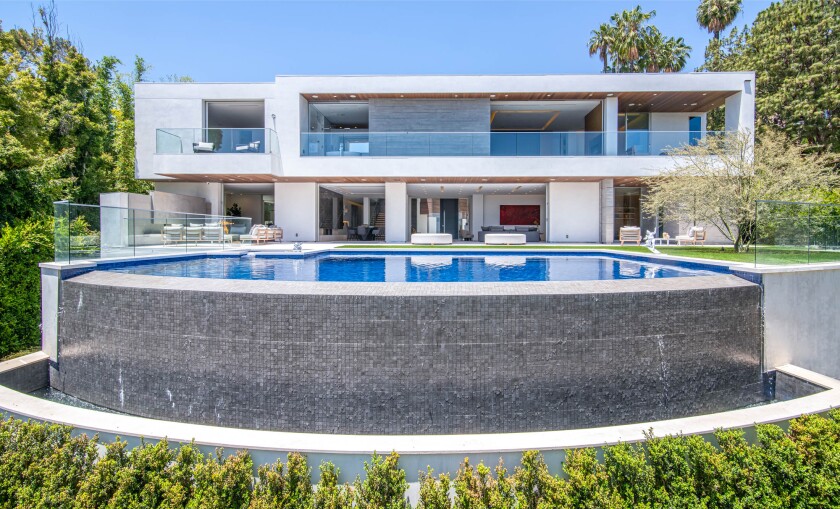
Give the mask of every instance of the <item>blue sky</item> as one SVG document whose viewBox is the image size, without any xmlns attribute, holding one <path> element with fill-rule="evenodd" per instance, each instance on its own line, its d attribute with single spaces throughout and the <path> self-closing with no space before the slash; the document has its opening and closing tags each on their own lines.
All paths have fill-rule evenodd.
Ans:
<svg viewBox="0 0 840 509">
<path fill-rule="evenodd" d="M 576 0 L 506 1 L 324 1 L 272 1 L 250 2 L 199 1 L 172 2 L 156 1 L 124 1 L 116 2 L 56 0 L 62 31 L 81 44 L 89 59 L 111 54 L 129 64 L 138 53 L 153 67 L 148 79 L 157 80 L 169 74 L 188 75 L 199 81 L 271 81 L 276 74 L 490 74 L 599 73 L 601 62 L 588 56 L 586 44 L 591 31 L 617 11 L 641 5 L 644 10 L 656 10 L 655 24 L 668 36 L 682 36 L 693 49 L 688 71 L 700 65 L 709 35 L 694 21 L 698 0 L 640 1 Z M 0 15 L 4 28 L 32 26 L 32 3 L 3 0 Z M 745 0 L 737 25 L 751 24 L 758 12 L 770 5 L 771 1 Z"/>
</svg>

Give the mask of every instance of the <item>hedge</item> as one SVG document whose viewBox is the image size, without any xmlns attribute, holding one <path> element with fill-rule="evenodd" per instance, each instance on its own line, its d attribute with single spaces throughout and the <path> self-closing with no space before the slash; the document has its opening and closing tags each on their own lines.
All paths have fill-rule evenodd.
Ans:
<svg viewBox="0 0 840 509">
<path fill-rule="evenodd" d="M 819 508 L 840 507 L 840 411 L 834 410 L 827 417 L 806 416 L 793 420 L 786 432 L 774 425 L 757 425 L 756 443 L 748 443 L 741 431 L 717 431 L 714 444 L 697 436 L 648 437 L 643 444 L 606 446 L 600 459 L 594 449 L 567 450 L 562 476 L 552 475 L 538 451 L 527 451 L 512 472 L 501 463 L 492 468 L 465 459 L 453 477 L 428 470 L 420 473 L 419 509 L 551 508 Z M 129 451 L 122 440 L 100 445 L 97 437 L 73 436 L 69 427 L 10 419 L 0 422 L 0 508 L 281 508 L 326 509 L 354 508 L 400 509 L 408 507 L 406 474 L 399 466 L 399 454 L 373 455 L 364 465 L 365 476 L 350 483 L 339 484 L 339 470 L 331 463 L 320 464 L 320 480 L 314 488 L 310 483 L 311 469 L 303 455 L 291 452 L 285 461 L 259 467 L 255 478 L 253 462 L 247 452 L 202 454 L 193 443 L 172 447 L 165 441 L 145 443 Z"/>
</svg>

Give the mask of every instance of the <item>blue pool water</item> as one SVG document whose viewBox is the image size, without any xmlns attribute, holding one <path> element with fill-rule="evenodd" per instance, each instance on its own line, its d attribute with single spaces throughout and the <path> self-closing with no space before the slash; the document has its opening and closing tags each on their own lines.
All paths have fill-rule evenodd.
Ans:
<svg viewBox="0 0 840 509">
<path fill-rule="evenodd" d="M 116 265 L 104 270 L 144 275 L 199 278 L 292 281 L 373 282 L 499 282 L 646 279 L 712 275 L 717 273 L 726 272 L 725 268 L 695 264 L 659 264 L 640 258 L 607 256 L 596 254 L 512 254 L 504 253 L 458 254 L 424 253 L 420 254 L 342 253 L 331 253 L 305 257 L 258 256 L 248 255 L 233 257 L 207 257 Z"/>
</svg>

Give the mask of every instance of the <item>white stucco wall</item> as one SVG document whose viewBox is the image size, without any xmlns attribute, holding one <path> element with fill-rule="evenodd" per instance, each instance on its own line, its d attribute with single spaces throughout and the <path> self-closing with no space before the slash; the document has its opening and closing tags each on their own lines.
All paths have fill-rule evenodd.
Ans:
<svg viewBox="0 0 840 509">
<path fill-rule="evenodd" d="M 318 207 L 319 201 L 318 184 L 314 182 L 307 182 L 303 183 L 275 183 L 275 223 L 284 229 L 284 241 L 294 242 L 303 241 L 318 241 Z"/>
<path fill-rule="evenodd" d="M 651 154 L 657 155 L 670 147 L 678 147 L 685 144 L 689 141 L 689 117 L 701 117 L 701 133 L 706 132 L 706 113 L 684 113 L 651 113 L 650 128 L 652 132 L 650 135 Z"/>
<path fill-rule="evenodd" d="M 600 225 L 600 182 L 549 182 L 548 187 L 549 200 L 551 201 L 548 237 L 548 242 L 598 242 L 600 237 L 599 229 Z"/>
<path fill-rule="evenodd" d="M 224 204 L 223 187 L 222 183 L 206 182 L 157 182 L 152 197 L 153 209 L 161 211 L 197 213 L 219 215 L 224 215 Z M 201 199 L 205 200 L 204 210 L 201 209 Z"/>
<path fill-rule="evenodd" d="M 387 182 L 385 185 L 385 208 L 386 218 L 385 233 L 387 242 L 405 242 L 408 240 L 409 222 L 409 210 L 410 202 L 407 195 L 407 186 L 405 182 Z"/>
</svg>

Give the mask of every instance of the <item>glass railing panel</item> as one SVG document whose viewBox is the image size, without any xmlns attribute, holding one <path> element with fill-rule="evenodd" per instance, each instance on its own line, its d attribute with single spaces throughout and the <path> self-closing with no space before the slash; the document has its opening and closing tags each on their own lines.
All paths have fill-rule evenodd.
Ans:
<svg viewBox="0 0 840 509">
<path fill-rule="evenodd" d="M 271 129 L 256 128 L 252 129 L 212 128 L 205 129 L 197 128 L 162 128 L 156 130 L 156 154 L 254 154 L 279 153 L 279 144 L 276 133 Z"/>
<path fill-rule="evenodd" d="M 755 226 L 755 263 L 763 265 L 802 264 L 840 262 L 840 204 L 827 204 L 769 201 L 758 201 L 756 205 Z"/>
<path fill-rule="evenodd" d="M 197 214 L 75 204 L 57 201 L 54 206 L 55 214 L 55 260 L 65 262 L 93 259 L 129 258 L 152 255 L 215 251 L 237 248 L 241 245 L 241 235 L 247 234 L 251 228 L 252 218 Z"/>
</svg>

